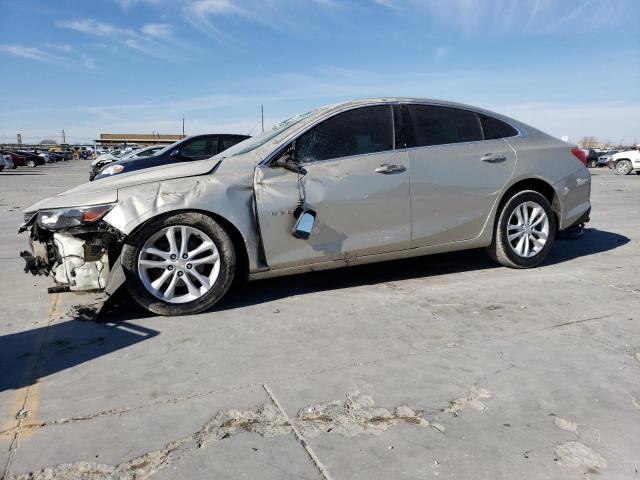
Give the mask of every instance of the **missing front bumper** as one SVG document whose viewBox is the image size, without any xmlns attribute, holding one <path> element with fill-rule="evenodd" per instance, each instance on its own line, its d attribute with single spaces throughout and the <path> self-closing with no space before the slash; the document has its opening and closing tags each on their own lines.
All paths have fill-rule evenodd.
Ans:
<svg viewBox="0 0 640 480">
<path fill-rule="evenodd" d="M 55 293 L 63 291 L 100 291 L 106 288 L 110 273 L 110 267 L 108 245 L 102 235 L 90 236 L 77 236 L 61 231 L 43 237 L 39 236 L 35 238 L 32 231 L 31 246 L 31 252 L 22 252 L 21 256 L 25 259 L 26 264 L 25 271 L 37 275 L 46 275 L 54 279 L 55 285 L 49 289 L 49 293 Z"/>
</svg>

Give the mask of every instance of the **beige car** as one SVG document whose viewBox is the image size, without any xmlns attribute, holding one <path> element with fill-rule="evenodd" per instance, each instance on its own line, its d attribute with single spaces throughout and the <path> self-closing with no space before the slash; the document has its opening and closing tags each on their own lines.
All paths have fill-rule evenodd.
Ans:
<svg viewBox="0 0 640 480">
<path fill-rule="evenodd" d="M 587 221 L 590 210 L 590 177 L 582 150 L 513 119 L 478 108 L 448 102 L 407 98 L 378 98 L 324 107 L 292 118 L 209 159 L 162 166 L 90 182 L 28 207 L 22 229 L 31 231 L 32 252 L 22 252 L 32 273 L 48 273 L 56 283 L 49 291 L 105 290 L 110 294 L 123 283 L 136 301 L 149 310 L 164 315 L 190 314 L 208 309 L 224 296 L 235 277 L 256 279 L 486 246 L 491 258 L 508 267 L 524 268 L 536 266 L 548 255 L 557 232 Z"/>
</svg>

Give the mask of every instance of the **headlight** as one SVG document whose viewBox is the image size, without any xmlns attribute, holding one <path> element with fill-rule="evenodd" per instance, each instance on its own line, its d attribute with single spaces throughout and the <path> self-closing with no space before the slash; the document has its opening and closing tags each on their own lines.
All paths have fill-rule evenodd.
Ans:
<svg viewBox="0 0 640 480">
<path fill-rule="evenodd" d="M 124 166 L 120 165 L 110 165 L 103 169 L 99 174 L 102 175 L 113 175 L 121 173 L 124 169 Z"/>
<path fill-rule="evenodd" d="M 45 210 L 38 211 L 36 222 L 41 227 L 50 230 L 69 228 L 80 226 L 95 222 L 103 217 L 113 208 L 115 204 L 104 204 L 91 206 Z"/>
</svg>

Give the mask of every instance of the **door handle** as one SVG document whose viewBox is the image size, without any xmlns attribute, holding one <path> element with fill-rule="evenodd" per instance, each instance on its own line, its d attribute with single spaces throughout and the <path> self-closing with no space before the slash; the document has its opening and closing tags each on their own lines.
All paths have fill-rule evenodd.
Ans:
<svg viewBox="0 0 640 480">
<path fill-rule="evenodd" d="M 375 169 L 376 174 L 377 173 L 386 174 L 390 174 L 401 173 L 406 171 L 406 167 L 403 165 L 387 164 L 383 164 Z"/>
<path fill-rule="evenodd" d="M 489 163 L 498 163 L 506 161 L 506 156 L 502 154 L 498 154 L 488 153 L 481 157 L 481 161 Z"/>
</svg>

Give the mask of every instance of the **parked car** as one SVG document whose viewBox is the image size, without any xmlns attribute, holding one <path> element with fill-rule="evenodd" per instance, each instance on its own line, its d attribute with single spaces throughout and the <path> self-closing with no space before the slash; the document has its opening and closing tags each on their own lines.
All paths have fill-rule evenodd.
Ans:
<svg viewBox="0 0 640 480">
<path fill-rule="evenodd" d="M 20 166 L 26 166 L 26 157 L 15 152 L 16 151 L 6 150 L 0 150 L 0 153 L 3 155 L 9 156 L 11 159 L 15 167 L 13 168 Z"/>
<path fill-rule="evenodd" d="M 223 297 L 235 278 L 256 279 L 442 252 L 484 247 L 496 262 L 512 268 L 531 268 L 541 263 L 551 250 L 557 232 L 589 221 L 591 178 L 580 149 L 513 119 L 486 110 L 449 102 L 402 98 L 353 101 L 321 108 L 289 119 L 266 132 L 238 144 L 213 157 L 146 169 L 85 184 L 27 207 L 21 231 L 30 230 L 33 253 L 22 253 L 31 272 L 51 271 L 57 284 L 52 291 L 106 290 L 109 295 L 123 283 L 140 306 L 162 315 L 192 314 L 210 308 Z"/>
<path fill-rule="evenodd" d="M 27 167 L 33 168 L 39 165 L 43 165 L 46 163 L 44 158 L 32 152 L 23 150 L 20 150 L 15 153 L 17 153 L 25 158 L 25 163 Z"/>
<path fill-rule="evenodd" d="M 599 157 L 604 152 L 593 150 L 595 149 L 588 149 L 586 158 L 588 167 L 590 168 L 594 168 L 598 166 L 598 161 Z"/>
<path fill-rule="evenodd" d="M 636 149 L 634 149 L 616 153 L 609 158 L 608 165 L 610 169 L 614 169 L 616 174 L 623 175 L 630 174 L 633 170 L 640 175 L 640 151 Z"/>
<path fill-rule="evenodd" d="M 161 145 L 156 145 L 129 152 L 119 157 L 111 155 L 102 156 L 93 161 L 92 162 L 90 167 L 89 180 L 93 181 L 94 179 L 105 166 L 117 161 L 132 159 L 137 159 L 154 155 L 166 147 Z"/>
<path fill-rule="evenodd" d="M 152 156 L 140 159 L 134 158 L 120 160 L 103 169 L 95 178 L 99 179 L 128 172 L 164 165 L 209 158 L 248 138 L 246 135 L 226 134 L 206 134 L 188 137 L 169 146 Z"/>
<path fill-rule="evenodd" d="M 601 167 L 608 166 L 608 162 L 612 155 L 619 152 L 617 151 L 611 150 L 613 151 L 609 151 L 605 152 L 599 156 L 597 162 L 596 167 Z"/>
</svg>

